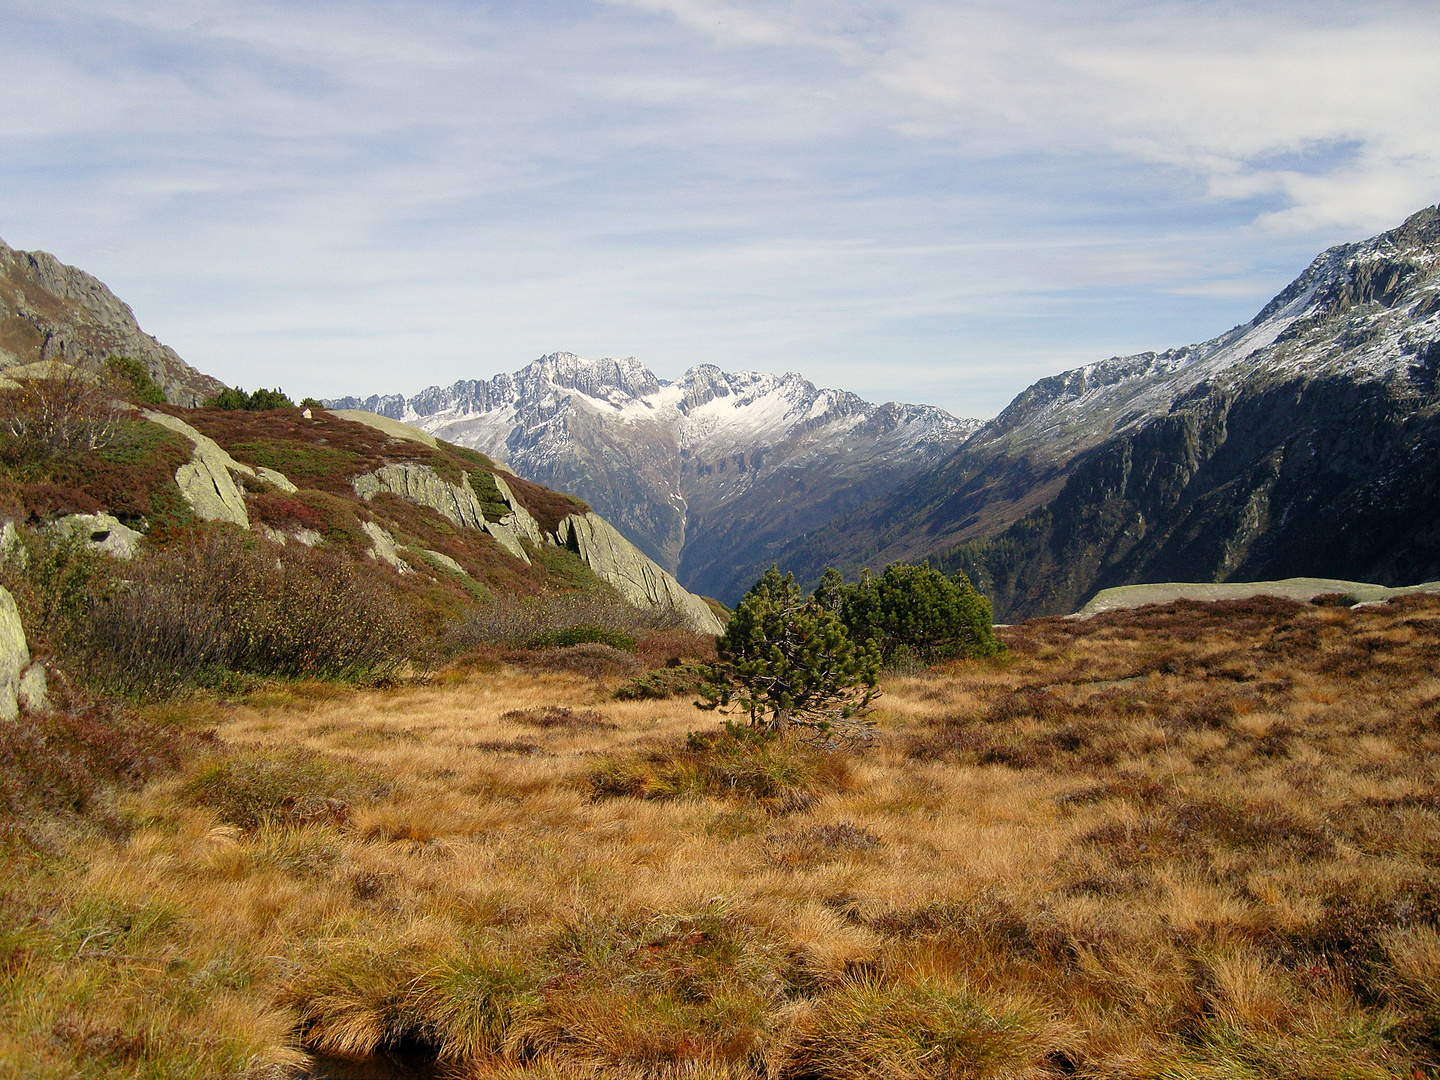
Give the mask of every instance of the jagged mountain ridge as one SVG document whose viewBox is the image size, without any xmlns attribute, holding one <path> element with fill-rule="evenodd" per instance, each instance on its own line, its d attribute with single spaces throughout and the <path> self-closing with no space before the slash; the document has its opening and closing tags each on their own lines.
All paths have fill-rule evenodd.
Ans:
<svg viewBox="0 0 1440 1080">
<path fill-rule="evenodd" d="M 99 364 L 112 355 L 127 356 L 142 363 L 173 405 L 193 406 L 220 392 L 225 384 L 189 366 L 175 351 L 142 331 L 131 309 L 100 280 L 44 251 L 27 252 L 13 249 L 0 240 L 0 376 L 4 369 L 55 360 L 81 364 Z"/>
<path fill-rule="evenodd" d="M 1440 489 L 1440 433 L 1436 379 L 1440 361 L 1440 211 L 1431 206 L 1377 238 L 1329 248 L 1249 322 L 1207 342 L 1171 351 L 1113 358 L 1041 380 L 1028 388 L 948 460 L 864 508 L 790 544 L 779 558 L 808 581 L 832 563 L 851 572 L 901 559 L 931 558 L 946 567 L 962 567 L 992 594 L 1002 619 L 1075 610 L 1091 593 L 1115 585 L 1169 580 L 1244 581 L 1307 575 L 1406 584 L 1440 575 L 1440 526 L 1434 509 Z"/>
<path fill-rule="evenodd" d="M 712 365 L 695 367 L 673 382 L 660 379 L 634 358 L 585 360 L 567 352 L 543 356 L 515 373 L 427 389 L 409 398 L 398 395 L 333 400 L 333 407 L 362 408 L 417 425 L 438 437 L 485 452 L 529 477 L 584 497 L 689 588 L 734 601 L 752 582 L 751 569 L 792 538 L 846 512 L 945 458 L 981 425 L 931 406 L 890 403 L 874 405 L 849 392 L 819 388 L 796 374 L 727 373 Z"/>
</svg>

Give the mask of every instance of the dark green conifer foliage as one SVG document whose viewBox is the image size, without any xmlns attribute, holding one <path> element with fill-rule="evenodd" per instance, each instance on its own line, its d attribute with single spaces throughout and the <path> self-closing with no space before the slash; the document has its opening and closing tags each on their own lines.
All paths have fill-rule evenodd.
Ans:
<svg viewBox="0 0 1440 1080">
<path fill-rule="evenodd" d="M 854 643 L 836 613 L 812 601 L 806 601 L 792 575 L 782 576 L 773 566 L 742 599 L 717 647 L 722 662 L 712 668 L 713 679 L 702 688 L 699 707 L 748 712 L 752 726 L 783 730 L 795 724 L 827 738 L 835 734 L 849 739 L 865 732 L 858 720 L 876 695 L 880 656 L 875 648 Z"/>
<path fill-rule="evenodd" d="M 887 664 L 905 655 L 906 650 L 925 662 L 960 657 L 994 656 L 1001 648 L 993 633 L 991 604 L 975 590 L 962 571 L 949 579 L 929 565 L 890 564 L 878 579 L 866 572 L 858 583 L 846 585 L 837 570 L 827 570 L 813 599 L 817 604 L 837 615 L 855 641 L 873 642 Z"/>
<path fill-rule="evenodd" d="M 295 408 L 295 403 L 280 389 L 258 389 L 248 395 L 241 387 L 225 389 L 205 402 L 205 406 L 227 410 L 259 411 L 284 408 Z"/>
</svg>

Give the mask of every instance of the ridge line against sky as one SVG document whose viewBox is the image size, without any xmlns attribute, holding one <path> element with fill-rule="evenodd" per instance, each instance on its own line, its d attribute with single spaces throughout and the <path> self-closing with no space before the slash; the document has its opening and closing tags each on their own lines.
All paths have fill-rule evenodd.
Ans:
<svg viewBox="0 0 1440 1080">
<path fill-rule="evenodd" d="M 655 0 L 547 3 L 8 0 L 0 56 L 17 76 L 0 88 L 0 235 L 15 247 L 47 249 L 106 280 L 151 333 L 224 381 L 318 396 L 404 392 L 512 371 L 546 352 L 635 357 L 668 380 L 694 365 L 786 372 L 871 399 L 934 403 L 959 415 L 990 416 L 1033 379 L 1107 356 L 1202 341 L 1248 319 L 1324 247 L 1387 229 L 1440 196 L 1440 10 L 1430 3 L 996 3 Z"/>
</svg>

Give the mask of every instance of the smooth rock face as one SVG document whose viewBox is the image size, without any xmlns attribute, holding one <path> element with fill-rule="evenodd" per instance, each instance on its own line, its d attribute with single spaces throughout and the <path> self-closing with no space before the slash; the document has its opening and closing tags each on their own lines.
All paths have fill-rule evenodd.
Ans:
<svg viewBox="0 0 1440 1080">
<path fill-rule="evenodd" d="M 364 522 L 361 528 L 372 541 L 371 556 L 390 565 L 403 575 L 414 571 L 399 555 L 400 547 L 389 533 L 374 522 Z"/>
<path fill-rule="evenodd" d="M 391 493 L 415 504 L 435 510 L 457 527 L 484 528 L 483 509 L 466 479 L 460 486 L 446 481 L 430 466 L 406 462 L 386 465 L 372 472 L 355 477 L 351 483 L 358 496 L 368 501 L 381 493 Z"/>
<path fill-rule="evenodd" d="M 511 505 L 511 512 L 498 522 L 490 522 L 485 519 L 482 507 L 467 477 L 458 485 L 445 480 L 430 466 L 413 463 L 395 463 L 357 477 L 351 482 L 357 494 L 368 501 L 381 492 L 392 493 L 410 502 L 435 510 L 457 527 L 482 529 L 491 535 L 510 555 L 529 564 L 530 560 L 520 542 L 520 535 L 530 535 L 535 543 L 543 542 L 537 525 L 512 496 L 507 487 L 500 489 Z M 521 532 L 525 522 L 529 523 L 530 533 Z M 497 487 L 504 482 L 497 476 Z"/>
<path fill-rule="evenodd" d="M 17 697 L 22 675 L 30 665 L 30 654 L 18 610 L 13 597 L 6 589 L 0 586 L 0 721 L 16 721 L 19 705 Z"/>
<path fill-rule="evenodd" d="M 90 549 L 103 552 L 117 559 L 129 561 L 136 555 L 143 534 L 126 526 L 113 516 L 103 513 L 91 514 L 76 514 L 57 519 L 46 527 L 46 531 L 82 540 Z"/>
<path fill-rule="evenodd" d="M 1071 618 L 1085 618 L 1108 611 L 1134 609 L 1148 604 L 1167 603 L 1182 599 L 1201 601 L 1235 600 L 1261 596 L 1271 596 L 1307 602 L 1319 596 L 1339 594 L 1361 604 L 1384 602 L 1392 597 L 1420 593 L 1440 592 L 1440 581 L 1402 587 L 1388 587 L 1371 583 L 1336 579 L 1303 577 L 1273 581 L 1214 583 L 1169 583 L 1129 585 L 1102 590 Z"/>
<path fill-rule="evenodd" d="M 176 471 L 176 481 L 184 497 L 194 513 L 203 520 L 231 522 L 245 528 L 249 527 L 248 515 L 241 494 L 226 470 L 211 459 L 197 456 Z"/>
<path fill-rule="evenodd" d="M 49 709 L 48 694 L 48 680 L 43 664 L 35 663 L 28 667 L 20 678 L 16 690 L 16 695 L 18 703 L 32 712 L 45 712 Z"/>
<path fill-rule="evenodd" d="M 19 560 L 22 567 L 26 564 L 27 556 L 13 521 L 7 521 L 0 529 L 0 562 L 8 559 L 13 553 Z"/>
<path fill-rule="evenodd" d="M 266 467 L 257 467 L 253 472 L 257 477 L 286 494 L 296 494 L 300 489 L 279 471 Z"/>
<path fill-rule="evenodd" d="M 421 553 L 428 561 L 453 573 L 468 577 L 468 573 L 456 560 L 440 552 L 429 549 L 423 549 Z"/>
<path fill-rule="evenodd" d="M 538 523 L 514 495 L 503 477 L 497 473 L 492 475 L 496 486 L 502 497 L 511 509 L 511 514 L 501 518 L 501 523 L 510 525 L 516 534 L 527 538 L 537 545 L 544 542 L 543 533 Z"/>
<path fill-rule="evenodd" d="M 176 471 L 176 482 L 193 512 L 202 519 L 225 521 L 249 528 L 249 521 L 241 490 L 232 477 L 232 473 L 262 481 L 288 494 L 296 493 L 299 489 L 281 473 L 269 468 L 256 469 L 236 461 L 217 443 L 180 419 L 160 412 L 144 410 L 145 419 L 185 436 L 194 444 L 191 460 Z"/>
<path fill-rule="evenodd" d="M 584 515 L 571 515 L 561 520 L 557 529 L 557 542 L 580 555 L 597 577 L 613 586 L 628 603 L 643 609 L 679 612 L 688 628 L 698 633 L 720 635 L 724 629 L 715 614 L 703 600 L 686 590 L 669 574 L 637 548 L 600 516 L 592 512 Z"/>
</svg>

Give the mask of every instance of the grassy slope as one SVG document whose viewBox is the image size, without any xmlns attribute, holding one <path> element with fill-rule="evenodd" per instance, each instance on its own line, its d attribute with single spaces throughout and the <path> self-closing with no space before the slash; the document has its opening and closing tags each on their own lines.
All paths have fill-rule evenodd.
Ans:
<svg viewBox="0 0 1440 1080">
<path fill-rule="evenodd" d="M 684 743 L 685 731 L 714 724 L 685 701 L 614 702 L 613 682 L 521 668 L 461 670 L 426 687 L 359 693 L 293 688 L 269 703 L 152 718 L 216 730 L 181 769 L 82 819 L 37 819 L 9 834 L 0 917 L 0 1076 L 262 1076 L 314 1054 L 435 1056 L 470 1075 L 734 1075 L 853 1078 L 1045 1076 L 1339 1077 L 1436 1076 L 1440 1033 L 1440 808 L 1435 793 L 1440 602 L 1418 597 L 1357 611 L 1266 601 L 1165 607 L 1009 628 L 1009 659 L 959 664 L 887 683 L 877 745 L 864 755 L 824 755 L 786 744 Z M 613 797 L 617 775 L 641 797 Z"/>
</svg>

